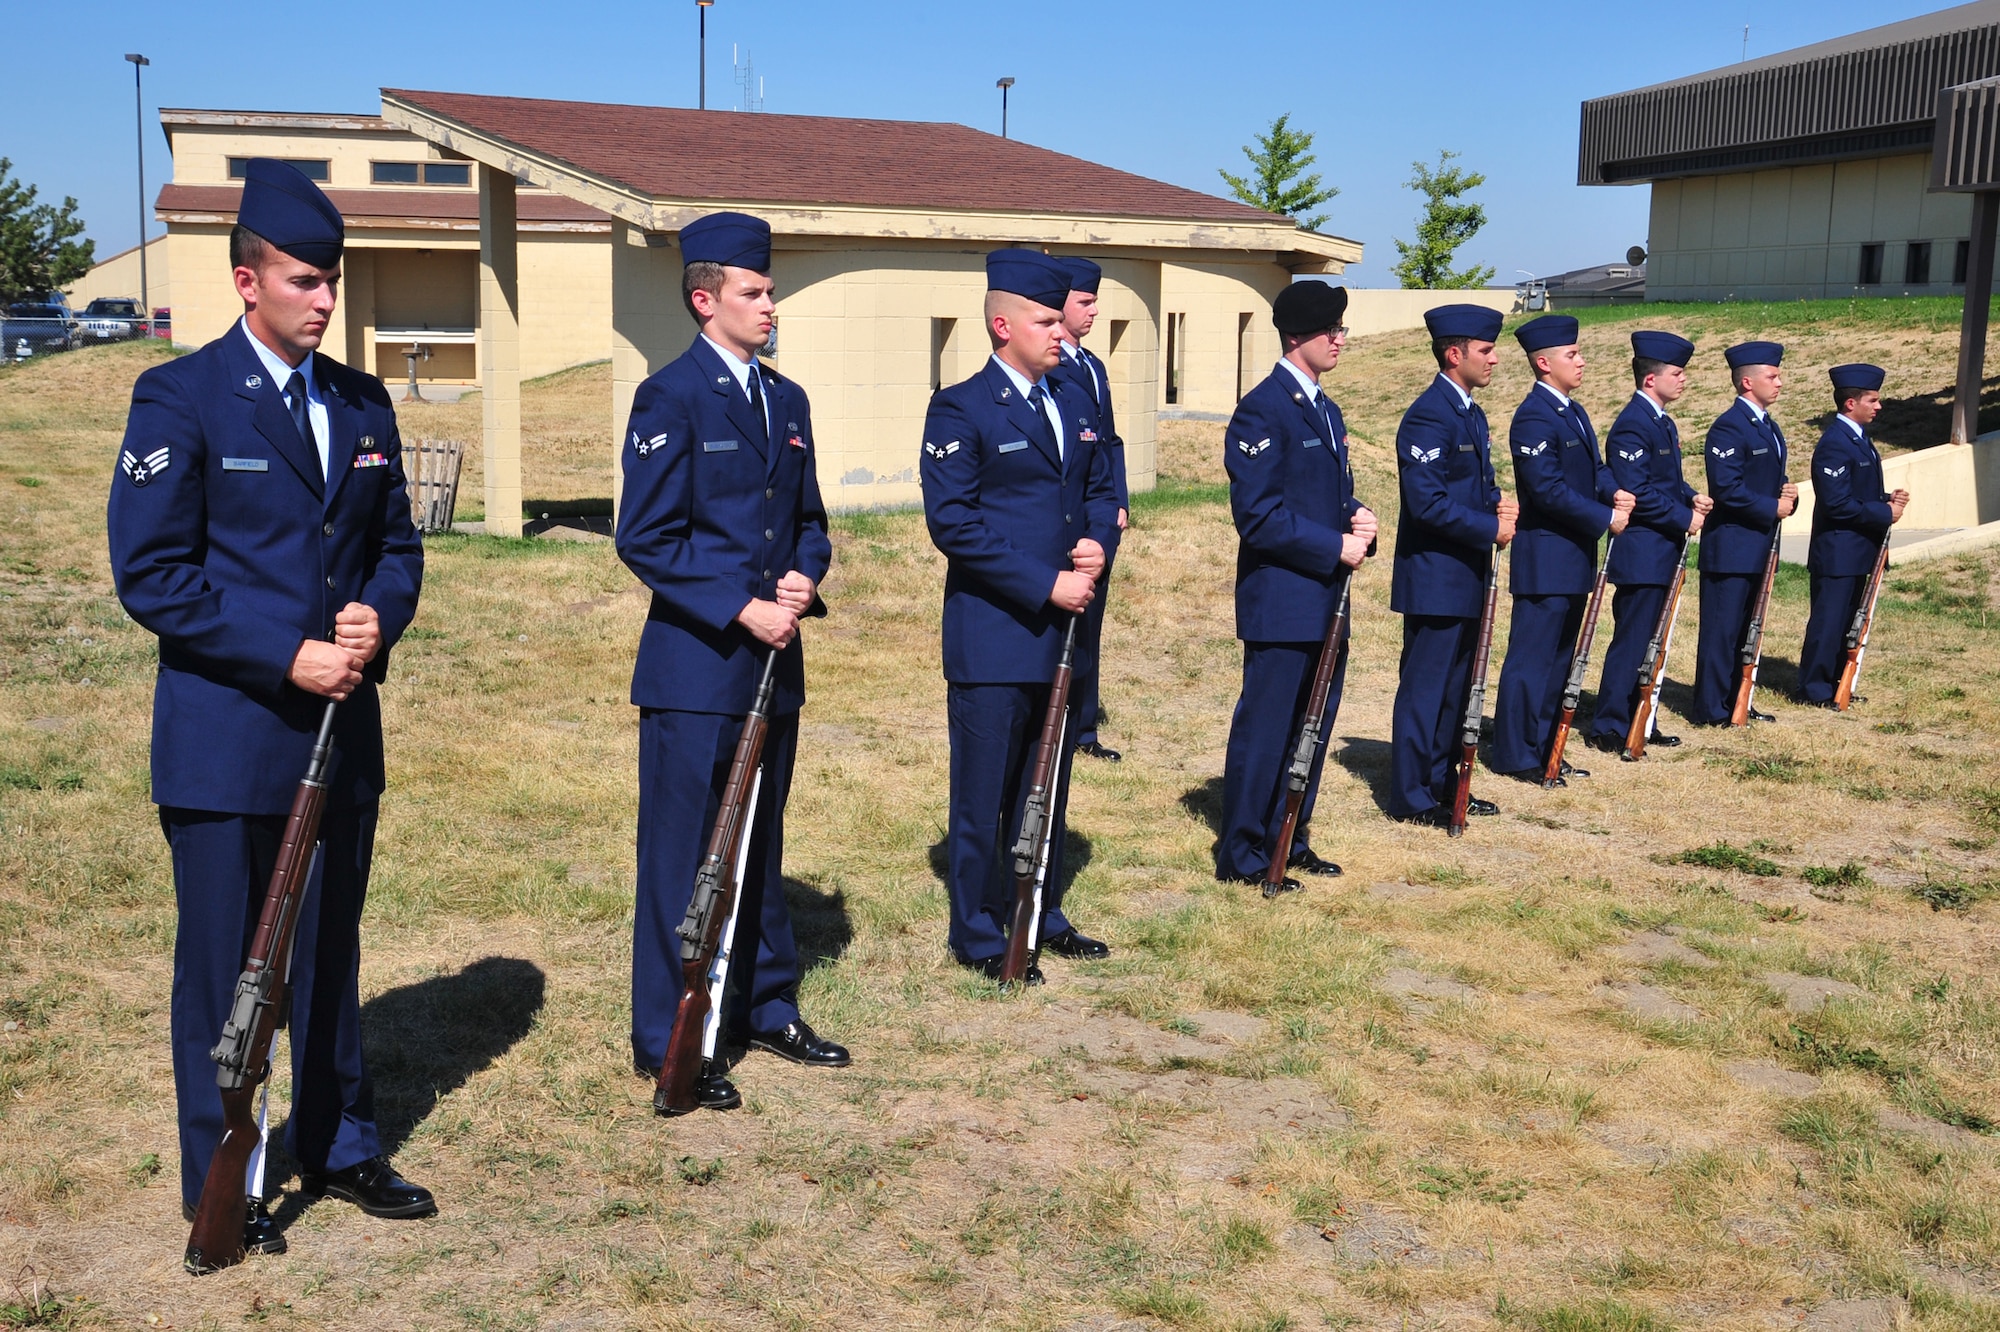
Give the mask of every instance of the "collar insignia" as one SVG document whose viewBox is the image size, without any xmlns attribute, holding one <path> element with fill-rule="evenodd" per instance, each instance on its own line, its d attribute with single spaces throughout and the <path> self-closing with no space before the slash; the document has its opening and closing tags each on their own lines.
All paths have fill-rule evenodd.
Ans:
<svg viewBox="0 0 2000 1332">
<path fill-rule="evenodd" d="M 254 391 L 260 388 L 263 382 L 261 376 L 254 374 L 245 377 L 244 384 L 246 388 Z"/>
</svg>

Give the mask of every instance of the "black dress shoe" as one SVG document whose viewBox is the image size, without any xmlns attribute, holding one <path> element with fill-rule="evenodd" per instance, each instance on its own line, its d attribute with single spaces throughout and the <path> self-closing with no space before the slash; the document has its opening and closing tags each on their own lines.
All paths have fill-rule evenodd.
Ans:
<svg viewBox="0 0 2000 1332">
<path fill-rule="evenodd" d="M 1278 883 L 1272 884 L 1264 873 L 1246 874 L 1217 874 L 1218 882 L 1240 884 L 1257 887 L 1267 899 L 1302 890 L 1303 884 L 1298 880 L 1288 875 L 1282 877 Z"/>
<path fill-rule="evenodd" d="M 959 965 L 979 973 L 988 979 L 997 982 L 1001 980 L 1004 964 L 1003 955 L 980 959 L 957 959 Z M 1045 982 L 1045 977 L 1037 964 L 1031 962 L 1024 977 L 1024 984 L 1029 987 L 1042 986 Z"/>
<path fill-rule="evenodd" d="M 247 1202 L 244 1241 L 246 1251 L 252 1254 L 275 1255 L 287 1252 L 287 1243 L 273 1218 L 269 1214 L 267 1201 L 251 1197 Z M 195 1219 L 195 1206 L 183 1203 L 183 1219 L 190 1223 Z M 216 1269 L 204 1267 L 203 1271 L 211 1271 Z"/>
<path fill-rule="evenodd" d="M 1537 767 L 1501 774 L 1522 782 L 1539 786 L 1544 783 L 1545 768 Z M 1562 787 L 1568 784 L 1560 774 L 1552 784 L 1555 787 Z"/>
<path fill-rule="evenodd" d="M 1748 709 L 1748 719 L 1752 721 L 1767 722 L 1775 722 L 1777 719 L 1775 715 L 1752 707 Z"/>
<path fill-rule="evenodd" d="M 1115 764 L 1122 760 L 1122 754 L 1118 751 L 1110 748 L 1095 740 L 1076 745 L 1076 753 Z"/>
<path fill-rule="evenodd" d="M 1608 753 L 1622 753 L 1625 748 L 1625 737 L 1597 735 L 1593 734 L 1587 737 L 1585 742 L 1588 748 Z"/>
<path fill-rule="evenodd" d="M 1648 742 L 1648 747 L 1667 748 L 1677 748 L 1683 743 L 1680 737 L 1657 732 Z"/>
<path fill-rule="evenodd" d="M 1407 814 L 1392 815 L 1399 822 L 1420 826 L 1447 827 L 1450 813 L 1441 806 L 1434 806 L 1428 809 Z"/>
<path fill-rule="evenodd" d="M 749 1045 L 778 1055 L 795 1063 L 817 1067 L 846 1067 L 851 1061 L 849 1052 L 841 1045 L 818 1036 L 802 1019 L 797 1019 L 778 1032 L 751 1035 Z"/>
<path fill-rule="evenodd" d="M 1298 847 L 1293 850 L 1287 862 L 1287 868 L 1313 875 L 1325 877 L 1337 877 L 1343 874 L 1342 868 L 1336 863 L 1319 856 L 1308 847 Z"/>
<path fill-rule="evenodd" d="M 1081 934 L 1073 926 L 1063 932 L 1046 937 L 1042 942 L 1041 947 L 1067 958 L 1083 960 L 1094 960 L 1108 957 L 1111 950 L 1105 943 Z"/>
<path fill-rule="evenodd" d="M 382 1155 L 333 1172 L 301 1170 L 302 1189 L 307 1195 L 315 1197 L 330 1195 L 352 1203 L 368 1215 L 391 1219 L 412 1219 L 434 1214 L 437 1209 L 432 1192 L 403 1179 Z"/>
<path fill-rule="evenodd" d="M 1496 816 L 1501 812 L 1497 803 L 1474 797 L 1469 797 L 1468 804 L 1468 816 Z"/>
<path fill-rule="evenodd" d="M 1559 762 L 1559 775 L 1563 777 L 1587 778 L 1591 775 L 1589 770 L 1578 768 L 1565 759 Z"/>
<path fill-rule="evenodd" d="M 1798 705 L 1831 711 L 1839 711 L 1838 707 L 1832 698 L 1822 699 L 1813 699 L 1801 697 L 1794 700 Z"/>
<path fill-rule="evenodd" d="M 732 1082 L 727 1078 L 724 1065 L 713 1059 L 704 1060 L 692 1088 L 695 1105 L 688 1110 L 673 1109 L 663 1104 L 657 1092 L 654 1101 L 655 1114 L 661 1117 L 676 1117 L 696 1109 L 719 1111 L 733 1110 L 741 1106 L 742 1098 Z M 639 1072 L 650 1075 L 656 1084 L 659 1071 L 640 1068 Z"/>
</svg>

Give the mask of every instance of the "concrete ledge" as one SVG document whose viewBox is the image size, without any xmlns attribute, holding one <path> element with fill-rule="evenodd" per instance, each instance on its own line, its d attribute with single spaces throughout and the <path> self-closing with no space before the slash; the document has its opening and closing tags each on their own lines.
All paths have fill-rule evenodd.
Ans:
<svg viewBox="0 0 2000 1332">
<path fill-rule="evenodd" d="M 1892 568 L 1953 556 L 2000 543 L 2000 521 L 1993 521 L 1901 546 L 1892 546 Z"/>
</svg>

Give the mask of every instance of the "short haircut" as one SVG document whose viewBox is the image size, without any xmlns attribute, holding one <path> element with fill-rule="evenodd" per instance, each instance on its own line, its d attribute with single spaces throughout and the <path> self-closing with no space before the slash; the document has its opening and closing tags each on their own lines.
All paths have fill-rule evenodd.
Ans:
<svg viewBox="0 0 2000 1332">
<path fill-rule="evenodd" d="M 685 265 L 683 277 L 683 300 L 688 313 L 700 323 L 700 318 L 692 300 L 692 295 L 698 290 L 707 292 L 713 297 L 719 299 L 726 279 L 725 265 L 707 261 L 697 261 Z"/>
<path fill-rule="evenodd" d="M 1027 297 L 1001 290 L 988 290 L 985 295 L 983 310 L 984 325 L 992 345 L 997 350 L 1002 342 L 993 328 L 994 317 L 1005 314 L 1012 322 L 1022 322 L 1036 309 L 1045 307 Z"/>
<path fill-rule="evenodd" d="M 1468 350 L 1472 340 L 1467 336 L 1434 338 L 1432 344 L 1433 355 L 1440 370 L 1448 369 L 1447 352 L 1453 348 L 1459 349 L 1462 354 Z"/>
<path fill-rule="evenodd" d="M 1848 404 L 1858 399 L 1871 390 L 1852 387 L 1836 387 L 1833 391 L 1833 397 L 1837 413 L 1845 415 Z"/>
<path fill-rule="evenodd" d="M 236 268 L 248 268 L 259 272 L 276 248 L 261 235 L 238 223 L 232 227 L 229 238 L 229 253 L 232 270 Z"/>
<path fill-rule="evenodd" d="M 1647 378 L 1660 373 L 1667 367 L 1668 362 L 1641 356 L 1633 356 L 1632 361 L 1632 370 L 1635 389 L 1643 389 Z"/>
</svg>

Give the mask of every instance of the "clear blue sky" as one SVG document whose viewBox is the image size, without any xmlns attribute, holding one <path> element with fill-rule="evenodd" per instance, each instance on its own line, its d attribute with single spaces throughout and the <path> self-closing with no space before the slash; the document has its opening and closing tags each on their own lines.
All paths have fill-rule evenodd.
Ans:
<svg viewBox="0 0 2000 1332">
<path fill-rule="evenodd" d="M 1647 12 L 1642 6 L 1188 3 L 1183 0 L 1130 0 L 1035 7 L 887 0 L 861 5 L 814 0 L 719 0 L 708 13 L 709 106 L 732 107 L 731 45 L 749 49 L 771 112 L 955 121 L 998 131 L 997 76 L 1014 75 L 1009 131 L 1026 141 L 1208 192 L 1225 192 L 1215 170 L 1244 165 L 1239 149 L 1281 112 L 1317 135 L 1318 171 L 1341 189 L 1326 229 L 1367 243 L 1367 258 L 1347 279 L 1356 286 L 1392 286 L 1393 236 L 1410 237 L 1416 197 L 1403 187 L 1412 161 L 1451 147 L 1491 179 L 1479 193 L 1491 220 L 1462 257 L 1497 267 L 1501 281 L 1612 260 L 1646 239 L 1648 189 L 1575 186 L 1578 102 L 1739 60 L 1747 21 L 1752 58 L 1943 7 L 1909 0 L 1754 3 L 1696 0 Z M 155 114 L 160 107 L 376 112 L 380 86 L 690 106 L 696 101 L 696 14 L 693 0 L 549 4 L 350 0 L 313 9 L 87 0 L 79 6 L 22 2 L 8 16 L 13 96 L 0 151 L 47 198 L 75 195 L 102 256 L 131 245 L 137 231 L 131 50 L 147 54 L 145 150 L 149 193 L 171 165 Z"/>
</svg>

